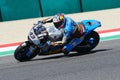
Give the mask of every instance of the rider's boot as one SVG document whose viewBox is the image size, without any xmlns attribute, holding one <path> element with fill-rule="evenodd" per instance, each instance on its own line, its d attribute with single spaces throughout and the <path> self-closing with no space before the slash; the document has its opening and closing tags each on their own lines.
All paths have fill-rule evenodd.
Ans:
<svg viewBox="0 0 120 80">
<path fill-rule="evenodd" d="M 70 51 L 68 51 L 64 48 L 62 48 L 62 52 L 64 53 L 64 56 L 68 56 L 69 52 Z"/>
</svg>

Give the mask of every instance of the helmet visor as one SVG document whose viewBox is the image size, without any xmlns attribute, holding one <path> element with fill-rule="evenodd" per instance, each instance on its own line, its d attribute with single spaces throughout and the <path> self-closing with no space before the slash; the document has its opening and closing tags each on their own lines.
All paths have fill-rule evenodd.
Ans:
<svg viewBox="0 0 120 80">
<path fill-rule="evenodd" d="M 57 28 L 59 28 L 64 24 L 63 21 L 59 21 L 61 22 L 54 23 L 54 26 Z"/>
</svg>

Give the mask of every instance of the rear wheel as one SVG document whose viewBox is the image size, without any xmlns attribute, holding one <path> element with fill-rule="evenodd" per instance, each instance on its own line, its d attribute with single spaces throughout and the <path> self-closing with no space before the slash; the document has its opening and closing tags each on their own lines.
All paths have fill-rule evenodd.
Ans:
<svg viewBox="0 0 120 80">
<path fill-rule="evenodd" d="M 95 31 L 92 31 L 91 33 L 86 36 L 82 43 L 78 45 L 75 49 L 77 52 L 87 52 L 95 48 L 98 44 L 100 40 L 99 34 Z"/>
<path fill-rule="evenodd" d="M 30 45 L 28 41 L 27 41 L 23 43 L 19 46 L 17 48 L 14 53 L 14 55 L 15 59 L 21 62 L 30 60 L 31 59 L 35 57 L 38 53 L 37 47 L 36 49 L 35 47 Z M 32 47 L 32 52 L 30 48 L 30 47 Z"/>
</svg>

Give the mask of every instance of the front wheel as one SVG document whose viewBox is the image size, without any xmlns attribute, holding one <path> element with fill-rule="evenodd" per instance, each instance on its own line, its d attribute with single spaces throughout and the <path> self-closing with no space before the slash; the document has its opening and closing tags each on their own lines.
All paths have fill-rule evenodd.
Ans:
<svg viewBox="0 0 120 80">
<path fill-rule="evenodd" d="M 83 41 L 83 42 L 78 45 L 75 49 L 77 52 L 86 52 L 90 51 L 95 48 L 98 44 L 100 40 L 99 34 L 95 31 L 93 31 L 87 35 Z"/>
<path fill-rule="evenodd" d="M 28 41 L 25 42 L 21 43 L 23 44 L 19 44 L 21 45 L 17 47 L 14 53 L 14 55 L 15 59 L 21 62 L 26 61 L 27 61 L 33 58 L 37 55 L 38 51 L 36 47 L 35 49 L 35 47 L 30 45 Z M 33 48 L 32 52 L 30 48 L 31 47 Z"/>
</svg>

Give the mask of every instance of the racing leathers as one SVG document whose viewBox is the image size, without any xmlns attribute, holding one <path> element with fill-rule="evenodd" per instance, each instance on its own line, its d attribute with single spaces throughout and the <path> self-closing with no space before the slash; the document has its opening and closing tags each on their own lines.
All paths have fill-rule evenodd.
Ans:
<svg viewBox="0 0 120 80">
<path fill-rule="evenodd" d="M 70 18 L 69 17 L 65 17 L 65 23 L 63 28 L 58 28 L 61 32 L 63 36 L 61 42 L 62 40 L 62 44 L 65 45 L 69 42 L 70 39 L 75 37 L 80 38 L 84 33 L 84 25 L 83 27 L 82 23 L 77 24 L 77 23 Z M 46 23 L 53 22 L 53 19 L 50 19 L 46 21 L 43 20 L 43 23 Z M 63 48 L 64 48 L 64 47 L 63 46 Z"/>
</svg>

